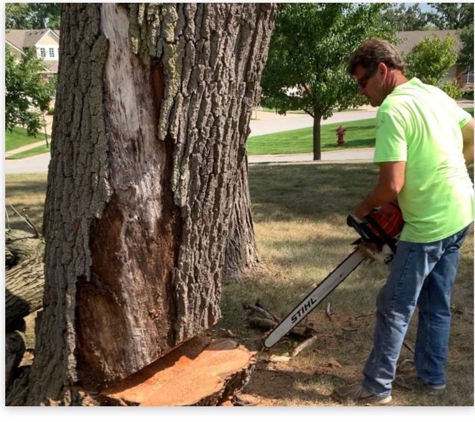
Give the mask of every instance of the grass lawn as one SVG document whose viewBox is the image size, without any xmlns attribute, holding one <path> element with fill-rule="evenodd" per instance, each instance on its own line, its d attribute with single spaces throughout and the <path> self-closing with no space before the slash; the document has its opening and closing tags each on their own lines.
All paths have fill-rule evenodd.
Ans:
<svg viewBox="0 0 475 422">
<path fill-rule="evenodd" d="M 353 148 L 374 147 L 375 141 L 376 118 L 355 121 L 331 124 L 321 126 L 321 139 L 322 151 L 339 150 L 349 148 Z M 248 138 L 247 145 L 247 151 L 249 155 L 287 154 L 304 153 L 311 153 L 313 150 L 313 128 L 307 128 L 252 137 Z M 346 128 L 345 138 L 345 142 L 343 146 L 336 145 L 336 129 L 341 125 Z M 464 109 L 474 116 L 474 107 Z"/>
<path fill-rule="evenodd" d="M 6 157 L 6 159 L 21 159 L 42 154 L 49 152 L 50 152 L 50 148 L 49 148 L 45 145 L 41 145 L 39 146 L 31 149 Z"/>
<path fill-rule="evenodd" d="M 24 146 L 33 143 L 45 140 L 45 136 L 44 133 L 39 133 L 36 137 L 28 136 L 27 132 L 24 128 L 15 127 L 13 131 L 5 130 L 5 151 L 7 152 Z M 50 139 L 49 135 L 46 136 Z"/>
<path fill-rule="evenodd" d="M 357 121 L 329 124 L 321 126 L 321 139 L 322 151 L 325 151 L 348 148 L 374 147 L 375 137 L 375 128 L 376 118 L 370 118 Z M 285 154 L 302 153 L 309 153 L 313 151 L 313 127 L 276 133 L 273 134 L 250 137 L 247 142 L 247 150 L 249 155 Z M 346 128 L 345 139 L 345 144 L 341 147 L 336 144 L 336 129 L 341 125 Z"/>
</svg>

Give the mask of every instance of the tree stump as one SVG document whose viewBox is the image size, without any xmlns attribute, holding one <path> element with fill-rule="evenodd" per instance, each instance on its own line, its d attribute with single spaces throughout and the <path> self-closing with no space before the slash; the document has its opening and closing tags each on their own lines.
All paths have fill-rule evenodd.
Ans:
<svg viewBox="0 0 475 422">
<path fill-rule="evenodd" d="M 157 361 L 116 385 L 105 390 L 100 393 L 100 401 L 104 404 L 115 405 L 150 406 L 216 406 L 224 403 L 247 383 L 255 365 L 255 352 L 251 352 L 231 339 L 221 339 L 213 341 L 205 337 L 195 337 Z"/>
</svg>

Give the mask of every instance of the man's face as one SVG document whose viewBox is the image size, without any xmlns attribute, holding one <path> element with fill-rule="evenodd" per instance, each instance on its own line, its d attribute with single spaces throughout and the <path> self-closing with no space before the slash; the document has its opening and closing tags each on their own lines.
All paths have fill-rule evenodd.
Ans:
<svg viewBox="0 0 475 422">
<path fill-rule="evenodd" d="M 358 65 L 355 70 L 354 75 L 358 82 L 359 86 L 359 93 L 367 98 L 373 107 L 377 107 L 381 105 L 385 97 L 384 92 L 382 81 L 381 74 L 379 67 L 372 73 L 367 71 L 360 65 Z"/>
</svg>

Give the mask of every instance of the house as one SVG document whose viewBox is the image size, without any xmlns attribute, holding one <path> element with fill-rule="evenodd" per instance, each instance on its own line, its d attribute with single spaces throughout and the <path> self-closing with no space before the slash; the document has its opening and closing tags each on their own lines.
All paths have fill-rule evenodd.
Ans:
<svg viewBox="0 0 475 422">
<path fill-rule="evenodd" d="M 396 35 L 400 41 L 396 46 L 399 52 L 407 55 L 414 47 L 426 37 L 434 35 L 444 41 L 449 35 L 456 39 L 457 43 L 455 47 L 458 53 L 462 47 L 462 43 L 457 33 L 457 30 L 422 30 L 420 31 L 406 31 L 398 32 Z M 453 65 L 449 70 L 448 74 L 441 82 L 443 82 L 456 79 L 461 87 L 468 85 L 473 85 L 473 69 L 466 70 L 457 65 Z"/>
<path fill-rule="evenodd" d="M 33 30 L 18 30 L 12 29 L 5 34 L 5 38 L 6 44 L 10 46 L 14 54 L 22 54 L 25 49 L 34 48 L 36 52 L 37 57 L 43 59 L 45 66 L 45 71 L 42 73 L 45 79 L 49 79 L 58 74 L 59 54 L 59 31 L 49 29 Z"/>
</svg>

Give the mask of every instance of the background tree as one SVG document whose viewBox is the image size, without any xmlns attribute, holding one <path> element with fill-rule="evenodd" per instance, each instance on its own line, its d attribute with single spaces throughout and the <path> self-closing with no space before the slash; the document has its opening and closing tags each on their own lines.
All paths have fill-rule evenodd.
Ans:
<svg viewBox="0 0 475 422">
<path fill-rule="evenodd" d="M 321 160 L 321 120 L 332 116 L 334 111 L 363 104 L 366 100 L 358 94 L 356 82 L 346 72 L 347 59 L 362 41 L 372 36 L 379 36 L 392 40 L 394 36 L 394 30 L 382 20 L 380 12 L 387 7 L 382 4 L 327 3 L 293 3 L 282 4 L 271 43 L 268 59 L 262 80 L 263 94 L 261 104 L 274 109 L 283 114 L 290 110 L 302 110 L 313 117 L 313 152 L 314 160 Z"/>
<path fill-rule="evenodd" d="M 459 35 L 463 45 L 459 54 L 458 60 L 458 64 L 464 68 L 469 70 L 473 70 L 474 58 L 474 27 L 473 22 L 471 24 L 465 27 L 459 31 Z"/>
<path fill-rule="evenodd" d="M 6 129 L 11 130 L 16 126 L 21 126 L 25 127 L 29 135 L 33 136 L 37 134 L 43 125 L 43 115 L 47 110 L 55 92 L 55 84 L 44 81 L 40 73 L 44 68 L 44 64 L 42 60 L 37 58 L 34 51 L 30 49 L 27 50 L 16 59 L 9 46 L 6 46 L 5 51 L 5 123 Z"/>
<path fill-rule="evenodd" d="M 59 29 L 60 23 L 59 3 L 6 3 L 6 18 L 5 23 L 7 29 L 42 29 L 46 28 L 55 29 Z"/>
<path fill-rule="evenodd" d="M 29 29 L 29 24 L 26 19 L 28 13 L 27 9 L 28 7 L 28 3 L 5 3 L 5 27 L 7 30 L 12 29 Z"/>
<path fill-rule="evenodd" d="M 473 24 L 474 14 L 474 3 L 427 3 L 433 8 L 434 12 L 430 12 L 427 14 L 429 21 L 433 23 L 438 29 L 461 29 Z"/>
<path fill-rule="evenodd" d="M 387 6 L 387 9 L 382 11 L 382 15 L 385 21 L 392 27 L 396 29 L 396 31 L 410 31 L 423 30 L 427 27 L 428 21 L 428 13 L 422 12 L 418 3 L 408 7 L 403 3 L 392 3 Z"/>
<path fill-rule="evenodd" d="M 78 388 L 98 391 L 131 375 L 216 323 L 220 317 L 221 277 L 230 229 L 230 221 L 236 198 L 243 194 L 238 184 L 246 160 L 245 147 L 252 110 L 260 95 L 259 84 L 266 57 L 276 11 L 276 4 L 199 3 L 155 4 L 74 3 L 61 5 L 61 55 L 43 229 L 46 242 L 44 307 L 37 319 L 35 357 L 29 378 L 27 403 L 31 405 L 53 401 L 62 404 L 83 403 Z"/>
<path fill-rule="evenodd" d="M 408 77 L 416 77 L 425 83 L 437 86 L 444 77 L 447 76 L 449 69 L 456 64 L 458 55 L 455 48 L 457 42 L 455 38 L 449 35 L 443 40 L 434 35 L 432 35 L 425 38 L 415 46 L 410 53 L 406 55 L 407 73 Z"/>
</svg>

